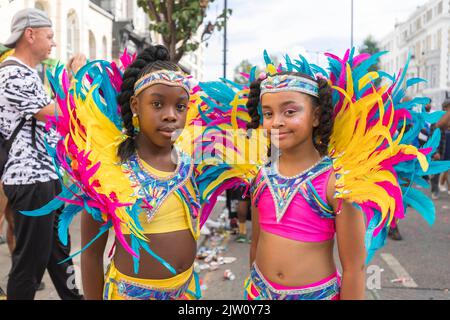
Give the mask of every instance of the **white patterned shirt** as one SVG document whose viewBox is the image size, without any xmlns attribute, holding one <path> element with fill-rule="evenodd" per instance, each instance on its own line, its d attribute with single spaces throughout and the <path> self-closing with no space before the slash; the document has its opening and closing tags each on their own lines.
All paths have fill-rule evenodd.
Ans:
<svg viewBox="0 0 450 320">
<path fill-rule="evenodd" d="M 13 142 L 1 180 L 4 185 L 22 185 L 33 184 L 37 182 L 46 182 L 58 179 L 51 159 L 45 147 L 44 139 L 47 138 L 47 142 L 53 145 L 58 140 L 55 131 L 45 132 L 45 123 L 36 120 L 35 138 L 36 146 L 33 145 L 32 134 L 32 121 L 34 115 L 52 102 L 45 90 L 41 80 L 36 70 L 26 65 L 15 57 L 8 57 L 5 61 L 13 59 L 24 66 L 11 65 L 0 68 L 0 133 L 8 140 L 23 117 L 27 120 Z"/>
</svg>

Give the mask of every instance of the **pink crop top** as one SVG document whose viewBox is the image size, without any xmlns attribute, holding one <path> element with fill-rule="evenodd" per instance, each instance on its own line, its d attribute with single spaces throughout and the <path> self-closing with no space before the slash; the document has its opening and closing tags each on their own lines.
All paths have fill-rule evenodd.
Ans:
<svg viewBox="0 0 450 320">
<path fill-rule="evenodd" d="M 335 223 L 334 214 L 330 211 L 331 207 L 326 204 L 326 194 L 328 181 L 333 169 L 329 167 L 327 171 L 317 173 L 318 175 L 309 180 L 308 178 L 301 184 L 290 203 L 285 204 L 288 206 L 278 223 L 276 216 L 276 210 L 271 190 L 275 190 L 273 186 L 264 188 L 261 192 L 257 203 L 259 214 L 259 222 L 262 229 L 269 233 L 294 240 L 304 242 L 320 242 L 330 240 L 334 238 L 335 230 Z M 306 190 L 307 180 L 310 181 L 316 193 L 321 199 L 315 202 L 316 210 L 313 210 L 311 203 L 312 193 Z M 328 214 L 316 208 L 323 208 L 328 206 Z M 310 200 L 309 204 L 305 198 L 305 194 Z M 323 205 L 316 204 L 319 202 Z"/>
</svg>

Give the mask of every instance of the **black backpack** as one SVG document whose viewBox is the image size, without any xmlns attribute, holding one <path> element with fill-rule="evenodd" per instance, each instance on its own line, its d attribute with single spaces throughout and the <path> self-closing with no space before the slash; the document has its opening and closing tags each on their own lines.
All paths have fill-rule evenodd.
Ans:
<svg viewBox="0 0 450 320">
<path fill-rule="evenodd" d="M 9 139 L 5 139 L 5 138 L 0 132 L 0 177 L 3 175 L 4 169 L 8 159 L 9 152 L 15 139 L 17 135 L 23 127 L 27 119 L 23 118 L 22 118 L 20 122 L 14 130 L 13 133 Z M 8 60 L 0 64 L 0 69 L 7 66 L 17 65 L 22 67 L 23 66 L 19 63 L 13 60 Z"/>
</svg>

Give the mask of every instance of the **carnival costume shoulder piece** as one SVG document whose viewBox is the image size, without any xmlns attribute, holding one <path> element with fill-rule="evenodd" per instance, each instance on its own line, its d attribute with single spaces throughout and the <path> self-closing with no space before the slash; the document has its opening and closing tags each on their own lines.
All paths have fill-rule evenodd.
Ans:
<svg viewBox="0 0 450 320">
<path fill-rule="evenodd" d="M 188 118 L 185 128 L 174 145 L 177 155 L 177 169 L 172 175 L 161 178 L 148 171 L 136 153 L 122 164 L 117 155 L 118 146 L 127 138 L 119 106 L 116 99 L 121 87 L 123 71 L 136 59 L 125 52 L 120 60 L 120 65 L 102 60 L 91 61 L 78 71 L 72 84 L 68 80 L 67 72 L 60 64 L 48 77 L 62 114 L 49 120 L 46 127 L 54 127 L 61 136 L 55 148 L 47 146 L 48 152 L 52 157 L 63 187 L 62 193 L 47 205 L 37 210 L 23 213 L 32 216 L 45 215 L 67 203 L 59 222 L 59 237 L 63 243 L 67 243 L 69 225 L 77 214 L 84 210 L 102 225 L 97 236 L 73 256 L 79 254 L 109 229 L 113 229 L 117 240 L 133 257 L 137 274 L 140 250 L 145 250 L 174 274 L 176 270 L 151 250 L 145 232 L 168 197 L 175 195 L 188 214 L 188 225 L 195 239 L 199 237 L 201 213 L 203 224 L 213 208 L 219 194 L 228 187 L 236 187 L 242 184 L 250 185 L 251 176 L 246 167 L 225 164 L 219 165 L 214 151 L 208 153 L 208 148 L 227 149 L 234 155 L 240 155 L 232 144 L 226 145 L 226 141 L 213 141 L 212 128 L 230 129 L 236 121 L 245 126 L 245 121 L 237 118 L 245 113 L 241 110 L 237 113 L 231 109 L 206 110 L 208 98 L 190 78 L 182 73 L 165 70 L 154 72 L 138 80 L 135 86 L 135 92 L 141 91 L 150 85 L 157 83 L 183 87 L 189 94 Z M 131 243 L 126 240 L 125 233 L 130 235 Z M 146 215 L 146 221 L 142 224 L 142 215 Z"/>
<path fill-rule="evenodd" d="M 149 223 L 164 200 L 173 192 L 182 201 L 189 214 L 189 226 L 195 239 L 199 234 L 199 195 L 196 187 L 192 193 L 187 187 L 188 184 L 195 185 L 192 174 L 194 166 L 191 156 L 178 148 L 178 167 L 172 176 L 162 179 L 154 176 L 144 170 L 136 153 L 127 161 L 122 164 L 117 155 L 118 145 L 127 138 L 123 131 L 124 126 L 121 116 L 120 107 L 116 101 L 122 82 L 122 73 L 134 58 L 125 53 L 121 58 L 121 66 L 101 60 L 92 61 L 79 70 L 75 76 L 75 80 L 71 86 L 63 66 L 57 66 L 52 74 L 48 72 L 48 77 L 63 115 L 49 119 L 47 125 L 56 128 L 61 137 L 55 148 L 47 147 L 57 169 L 63 186 L 63 192 L 45 207 L 25 214 L 34 216 L 43 215 L 66 204 L 59 222 L 59 237 L 63 243 L 67 243 L 68 228 L 74 216 L 85 209 L 94 219 L 102 224 L 98 235 L 85 247 L 78 254 L 109 229 L 113 229 L 119 242 L 135 258 L 135 273 L 138 267 L 139 251 L 143 249 L 153 256 L 175 274 L 175 270 L 151 250 L 138 217 L 144 211 Z M 187 79 L 174 72 L 162 70 L 140 81 L 138 90 L 142 90 L 152 81 L 186 87 Z M 130 234 L 131 244 L 126 241 L 124 234 Z"/>
<path fill-rule="evenodd" d="M 366 218 L 366 246 L 369 262 L 375 252 L 385 244 L 387 232 L 396 220 L 404 218 L 408 205 L 418 211 L 430 225 L 434 222 L 435 207 L 432 201 L 414 186 L 428 186 L 422 176 L 447 171 L 450 167 L 450 162 L 432 161 L 431 157 L 438 147 L 440 134 L 438 129 L 423 148 L 418 149 L 411 143 L 426 123 L 435 123 L 441 118 L 443 112 L 425 113 L 423 106 L 429 102 L 429 98 L 419 97 L 407 102 L 402 101 L 408 88 L 424 80 L 416 78 L 406 79 L 408 62 L 398 75 L 389 75 L 382 71 L 368 71 L 384 52 L 373 55 L 365 54 L 355 55 L 354 50 L 348 50 L 343 59 L 328 53 L 328 71 L 307 61 L 303 56 L 293 60 L 286 55 L 284 65 L 275 66 L 268 54 L 264 53 L 266 65 L 266 77 L 261 83 L 261 96 L 267 92 L 296 91 L 318 97 L 318 86 L 316 80 L 320 77 L 327 79 L 333 90 L 334 123 L 327 156 L 312 168 L 293 178 L 281 176 L 269 163 L 261 167 L 252 186 L 253 203 L 257 204 L 264 192 L 270 192 L 276 217 L 265 226 L 291 220 L 292 226 L 284 222 L 285 229 L 277 230 L 280 235 L 303 241 L 322 241 L 333 237 L 334 228 L 329 220 L 336 214 L 327 203 L 323 190 L 317 190 L 315 180 L 323 173 L 321 184 L 326 171 L 331 169 L 336 178 L 334 198 L 339 199 L 340 207 L 345 199 L 362 211 Z M 294 229 L 294 219 L 285 216 L 294 197 L 300 193 L 315 222 L 302 231 L 298 223 Z M 216 105 L 233 105 L 235 109 L 244 108 L 247 100 L 231 95 L 225 99 L 223 95 L 214 95 Z M 219 93 L 236 87 L 241 89 L 250 87 L 227 81 L 213 85 Z M 302 76 L 288 75 L 282 71 L 299 72 Z M 249 78 L 250 82 L 255 79 L 254 68 Z M 258 111 L 262 125 L 262 111 L 259 105 Z"/>
</svg>

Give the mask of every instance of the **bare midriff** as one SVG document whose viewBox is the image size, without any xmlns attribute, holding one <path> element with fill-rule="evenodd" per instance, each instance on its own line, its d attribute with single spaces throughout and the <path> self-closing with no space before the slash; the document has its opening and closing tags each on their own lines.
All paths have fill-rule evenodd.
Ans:
<svg viewBox="0 0 450 320">
<path fill-rule="evenodd" d="M 255 261 L 257 266 L 266 279 L 284 286 L 306 286 L 310 284 L 318 282 L 328 277 L 336 272 L 336 267 L 333 256 L 334 239 L 322 242 L 300 242 L 275 235 L 261 230 L 259 235 L 259 239 L 257 245 Z"/>
<path fill-rule="evenodd" d="M 152 251 L 172 266 L 176 271 L 179 274 L 189 269 L 194 263 L 197 248 L 195 239 L 194 239 L 190 230 L 182 230 L 173 232 L 154 234 L 147 234 L 146 236 L 149 240 L 148 244 Z M 122 273 L 128 276 L 144 279 L 166 279 L 175 276 L 164 266 L 143 249 L 141 247 L 140 254 L 139 271 L 136 275 L 134 272 L 134 265 L 131 253 L 128 253 L 116 240 L 116 247 L 114 257 L 114 263 L 117 269 Z M 129 235 L 125 235 L 128 243 L 131 243 Z"/>
</svg>

